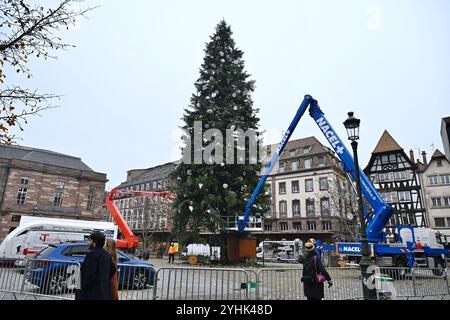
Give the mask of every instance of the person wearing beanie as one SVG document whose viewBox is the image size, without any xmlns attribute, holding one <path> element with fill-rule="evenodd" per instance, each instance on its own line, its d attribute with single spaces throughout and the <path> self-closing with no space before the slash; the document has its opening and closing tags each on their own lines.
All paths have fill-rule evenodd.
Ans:
<svg viewBox="0 0 450 320">
<path fill-rule="evenodd" d="M 315 239 L 309 239 L 305 244 L 305 254 L 299 256 L 299 263 L 303 264 L 303 271 L 301 281 L 303 284 L 304 293 L 305 297 L 309 300 L 322 300 L 324 297 L 324 282 L 317 282 L 317 274 L 323 275 L 328 284 L 328 287 L 331 287 L 333 283 L 330 276 L 326 270 L 316 252 L 317 246 Z"/>
<path fill-rule="evenodd" d="M 105 240 L 105 236 L 103 233 L 95 231 L 90 236 L 90 242 L 89 246 L 90 250 L 86 256 L 81 266 L 80 272 L 81 276 L 81 287 L 76 294 L 76 300 L 112 300 L 113 298 L 111 283 L 111 279 L 116 271 L 116 267 L 113 263 L 111 256 L 104 248 Z"/>
</svg>

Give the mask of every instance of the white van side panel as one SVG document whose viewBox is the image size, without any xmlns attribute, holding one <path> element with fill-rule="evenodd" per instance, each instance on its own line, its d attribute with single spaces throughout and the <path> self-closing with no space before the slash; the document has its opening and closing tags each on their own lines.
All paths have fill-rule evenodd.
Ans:
<svg viewBox="0 0 450 320">
<path fill-rule="evenodd" d="M 47 233 L 50 241 L 52 240 L 57 241 L 58 237 L 62 239 L 67 238 L 80 239 L 86 235 L 88 235 L 94 231 L 101 231 L 105 233 L 108 238 L 117 239 L 118 228 L 111 222 L 96 222 L 80 220 L 72 220 L 30 217 L 21 217 L 25 220 L 20 226 L 7 235 L 7 236 L 0 245 L 0 257 L 18 259 L 24 258 L 23 251 L 27 246 L 27 242 L 31 246 L 38 245 L 39 241 L 35 238 L 34 234 L 40 234 L 38 238 L 43 237 L 43 234 Z"/>
</svg>

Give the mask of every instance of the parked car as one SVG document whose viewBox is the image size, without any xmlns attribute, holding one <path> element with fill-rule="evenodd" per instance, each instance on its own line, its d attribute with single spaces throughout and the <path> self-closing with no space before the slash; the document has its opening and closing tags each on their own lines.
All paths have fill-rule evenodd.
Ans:
<svg viewBox="0 0 450 320">
<path fill-rule="evenodd" d="M 75 288 L 75 275 L 79 264 L 83 262 L 86 255 L 89 251 L 89 243 L 64 243 L 66 244 L 50 245 L 33 258 L 30 269 L 26 276 L 29 282 L 39 287 L 41 292 L 56 294 L 66 293 Z M 118 280 L 119 288 L 124 289 L 144 289 L 149 285 L 153 285 L 155 274 L 155 269 L 151 263 L 131 257 L 119 250 L 118 251 Z"/>
</svg>

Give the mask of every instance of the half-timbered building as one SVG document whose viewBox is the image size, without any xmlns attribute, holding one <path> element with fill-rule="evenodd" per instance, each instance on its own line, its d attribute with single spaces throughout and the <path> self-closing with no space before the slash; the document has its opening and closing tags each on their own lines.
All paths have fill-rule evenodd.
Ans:
<svg viewBox="0 0 450 320">
<path fill-rule="evenodd" d="M 422 200 L 420 181 L 418 174 L 418 164 L 407 156 L 403 149 L 386 130 L 385 130 L 373 152 L 369 162 L 367 166 L 364 170 L 366 175 L 370 178 L 376 189 L 384 200 L 395 208 L 395 213 L 387 225 L 387 233 L 393 233 L 393 227 L 398 224 L 422 227 L 428 226 L 425 209 L 423 205 Z"/>
</svg>

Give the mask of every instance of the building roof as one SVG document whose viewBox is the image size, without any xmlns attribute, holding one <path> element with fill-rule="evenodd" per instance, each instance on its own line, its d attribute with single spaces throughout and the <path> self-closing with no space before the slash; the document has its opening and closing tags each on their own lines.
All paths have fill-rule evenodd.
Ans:
<svg viewBox="0 0 450 320">
<path fill-rule="evenodd" d="M 174 162 L 170 162 L 165 164 L 146 169 L 143 173 L 139 175 L 130 181 L 121 184 L 116 188 L 123 188 L 134 185 L 138 184 L 167 179 L 172 172 L 174 171 L 178 164 Z"/>
<path fill-rule="evenodd" d="M 432 159 L 446 158 L 445 157 L 445 155 L 438 149 L 436 149 L 431 158 Z"/>
<path fill-rule="evenodd" d="M 88 171 L 94 171 L 83 162 L 82 162 L 80 158 L 55 152 L 53 151 L 40 149 L 21 146 L 0 144 L 0 158 L 14 160 L 22 160 L 55 166 L 66 168 Z"/>
<path fill-rule="evenodd" d="M 382 153 L 386 152 L 403 150 L 403 149 L 394 139 L 389 133 L 386 129 L 382 135 L 377 145 L 372 153 L 374 154 L 378 153 Z"/>
<path fill-rule="evenodd" d="M 285 159 L 293 157 L 306 156 L 317 154 L 322 154 L 327 152 L 331 152 L 331 149 L 325 147 L 315 136 L 308 137 L 294 140 L 287 143 L 283 153 L 279 159 Z M 295 149 L 302 149 L 307 147 L 311 147 L 308 153 L 304 154 L 300 151 L 293 156 L 291 156 L 289 151 Z"/>
</svg>

